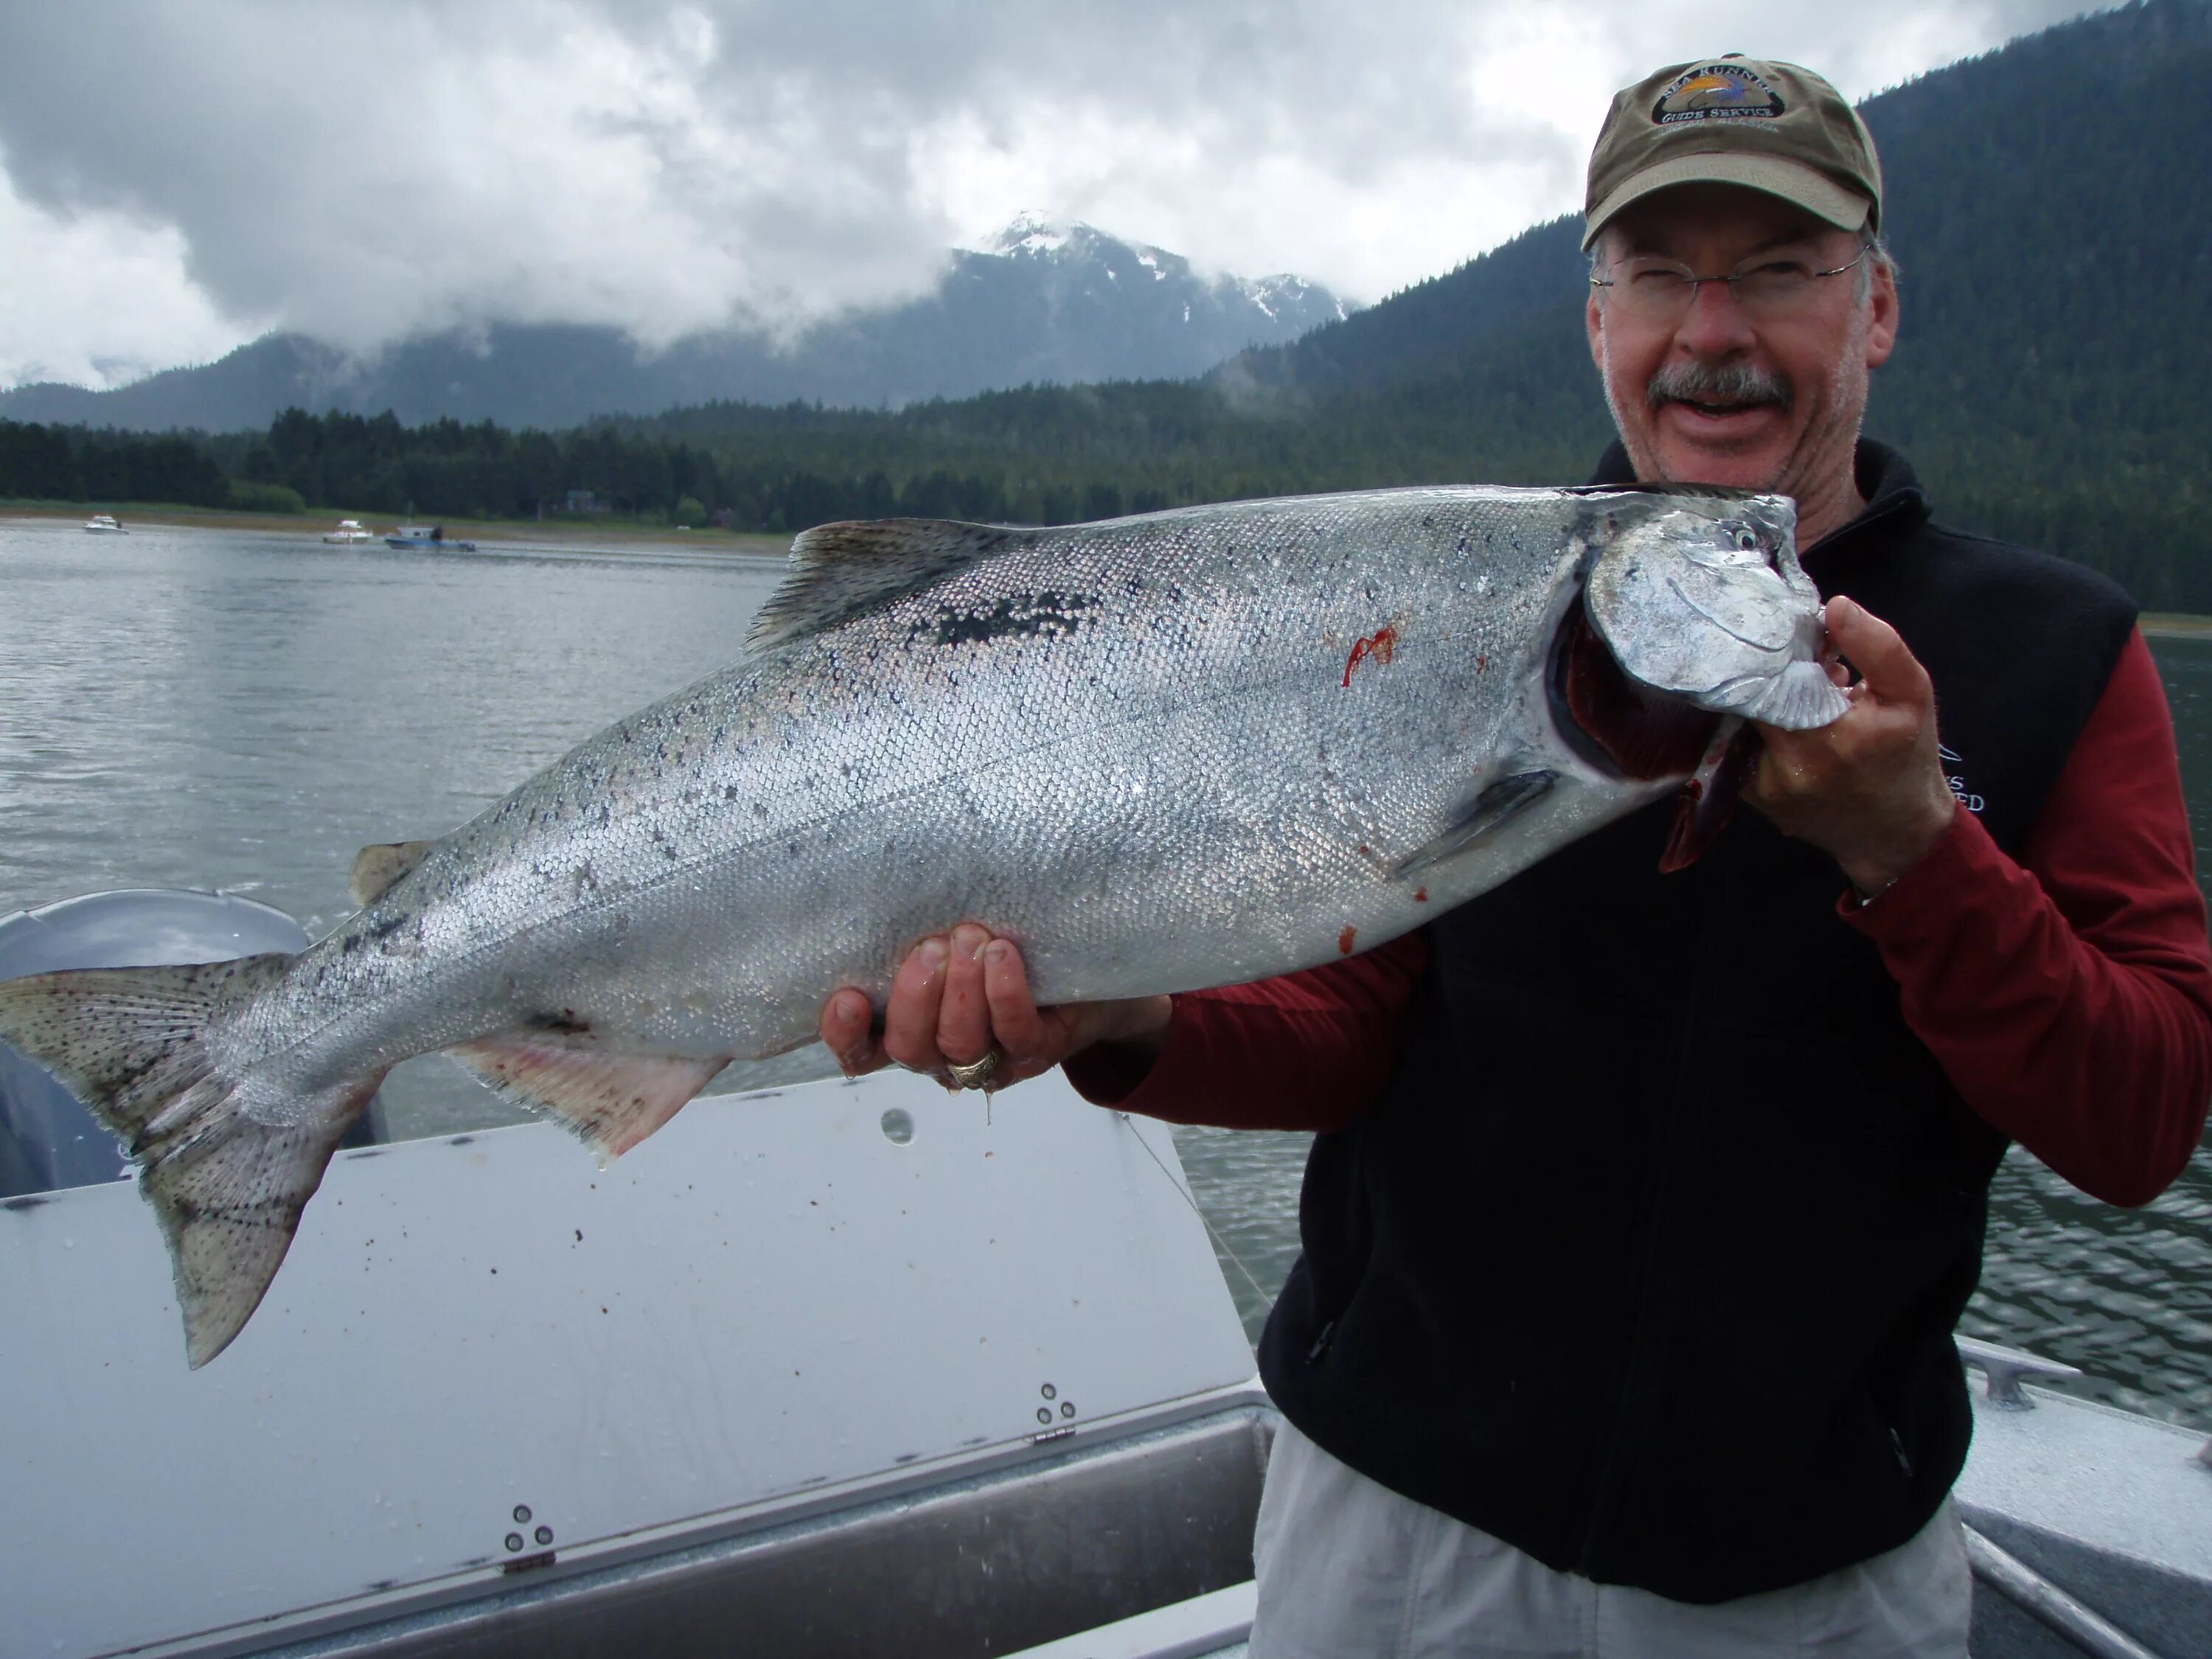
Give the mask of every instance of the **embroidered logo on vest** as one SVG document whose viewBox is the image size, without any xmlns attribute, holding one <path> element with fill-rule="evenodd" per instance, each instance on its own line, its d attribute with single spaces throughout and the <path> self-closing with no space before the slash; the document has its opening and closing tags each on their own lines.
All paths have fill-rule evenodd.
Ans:
<svg viewBox="0 0 2212 1659">
<path fill-rule="evenodd" d="M 1946 781 L 1954 796 L 1966 810 L 1979 815 L 1986 804 L 1982 794 L 1968 791 L 1963 775 L 1947 773 Z M 1939 744 L 1939 758 L 1947 767 L 1963 766 L 1963 757 L 1945 745 Z"/>
</svg>

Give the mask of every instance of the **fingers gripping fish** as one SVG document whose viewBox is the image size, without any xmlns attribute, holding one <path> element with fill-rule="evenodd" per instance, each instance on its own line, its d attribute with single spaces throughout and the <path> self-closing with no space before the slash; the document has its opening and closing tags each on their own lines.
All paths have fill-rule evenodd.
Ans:
<svg viewBox="0 0 2212 1659">
<path fill-rule="evenodd" d="M 811 1042 L 823 998 L 852 985 L 881 1000 L 913 939 L 971 916 L 1021 943 L 1041 1000 L 1113 998 L 1247 981 L 1378 945 L 1686 782 L 1704 797 L 1678 821 L 1677 862 L 1711 834 L 1742 721 L 1814 727 L 1846 706 L 1821 669 L 1818 596 L 1796 562 L 1790 502 L 1722 492 L 1460 487 L 1231 503 L 1046 530 L 896 520 L 808 531 L 736 665 L 616 724 L 445 838 L 369 849 L 355 870 L 358 915 L 306 951 L 191 967 L 59 973 L 0 984 L 0 1034 L 55 1072 L 128 1146 L 171 1249 L 191 1364 L 221 1352 L 257 1307 L 343 1133 L 394 1064 L 438 1050 L 613 1155 L 635 1146 L 726 1069 L 736 1079 Z"/>
</svg>

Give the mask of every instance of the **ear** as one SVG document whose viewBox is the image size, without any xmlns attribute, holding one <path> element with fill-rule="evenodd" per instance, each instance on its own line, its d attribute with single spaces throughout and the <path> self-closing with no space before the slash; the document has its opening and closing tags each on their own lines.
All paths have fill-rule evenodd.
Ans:
<svg viewBox="0 0 2212 1659">
<path fill-rule="evenodd" d="M 1893 273 L 1887 264 L 1877 265 L 1872 274 L 1869 295 L 1870 315 L 1867 336 L 1866 362 L 1869 368 L 1880 367 L 1888 360 L 1894 348 L 1898 327 L 1899 297 Z"/>
<path fill-rule="evenodd" d="M 1593 286 L 1589 288 L 1585 310 L 1587 342 L 1593 364 L 1602 378 L 1605 366 L 1604 357 L 1603 322 L 1599 289 Z"/>
</svg>

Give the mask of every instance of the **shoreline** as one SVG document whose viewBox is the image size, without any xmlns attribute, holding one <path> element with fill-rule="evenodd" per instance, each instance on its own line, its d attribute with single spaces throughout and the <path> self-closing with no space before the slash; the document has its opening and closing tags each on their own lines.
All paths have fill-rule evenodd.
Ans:
<svg viewBox="0 0 2212 1659">
<path fill-rule="evenodd" d="M 2144 635 L 2149 638 L 2198 639 L 2212 638 L 2212 617 L 2189 613 L 2144 612 L 2139 616 L 2138 625 Z"/>
<path fill-rule="evenodd" d="M 453 538 L 505 547 L 607 552 L 678 550 L 752 558 L 787 559 L 792 538 L 787 535 L 629 525 L 618 521 L 590 525 L 564 520 L 438 520 Z M 127 527 L 133 522 L 160 527 L 228 530 L 287 535 L 317 543 L 342 517 L 357 517 L 376 540 L 352 546 L 383 545 L 378 515 L 338 509 L 299 514 L 243 512 L 233 509 L 89 502 L 64 506 L 0 501 L 0 523 L 80 524 L 94 511 L 112 511 Z M 2147 639 L 2212 640 L 2212 614 L 2143 611 L 2137 624 Z"/>
<path fill-rule="evenodd" d="M 675 549 L 751 558 L 787 556 L 791 538 L 707 528 L 681 531 L 672 526 L 644 526 L 623 523 L 586 524 L 573 520 L 434 520 L 452 538 L 490 544 L 613 552 Z M 300 514 L 255 513 L 228 509 L 90 502 L 58 506 L 0 502 L 0 524 L 81 524 L 94 512 L 112 512 L 125 526 L 225 530 L 288 535 L 316 543 L 343 517 L 355 517 L 374 535 L 376 540 L 351 546 L 383 545 L 386 516 L 339 508 Z"/>
</svg>

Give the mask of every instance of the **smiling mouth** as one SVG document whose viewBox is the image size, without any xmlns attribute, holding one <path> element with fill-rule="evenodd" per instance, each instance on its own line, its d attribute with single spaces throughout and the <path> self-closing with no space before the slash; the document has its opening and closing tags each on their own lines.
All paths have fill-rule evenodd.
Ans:
<svg viewBox="0 0 2212 1659">
<path fill-rule="evenodd" d="M 1665 400 L 1688 409 L 1699 415 L 1711 418 L 1718 418 L 1756 410 L 1779 410 L 1781 406 L 1777 401 L 1765 399 L 1734 403 L 1717 403 L 1684 398 L 1676 398 Z"/>
</svg>

